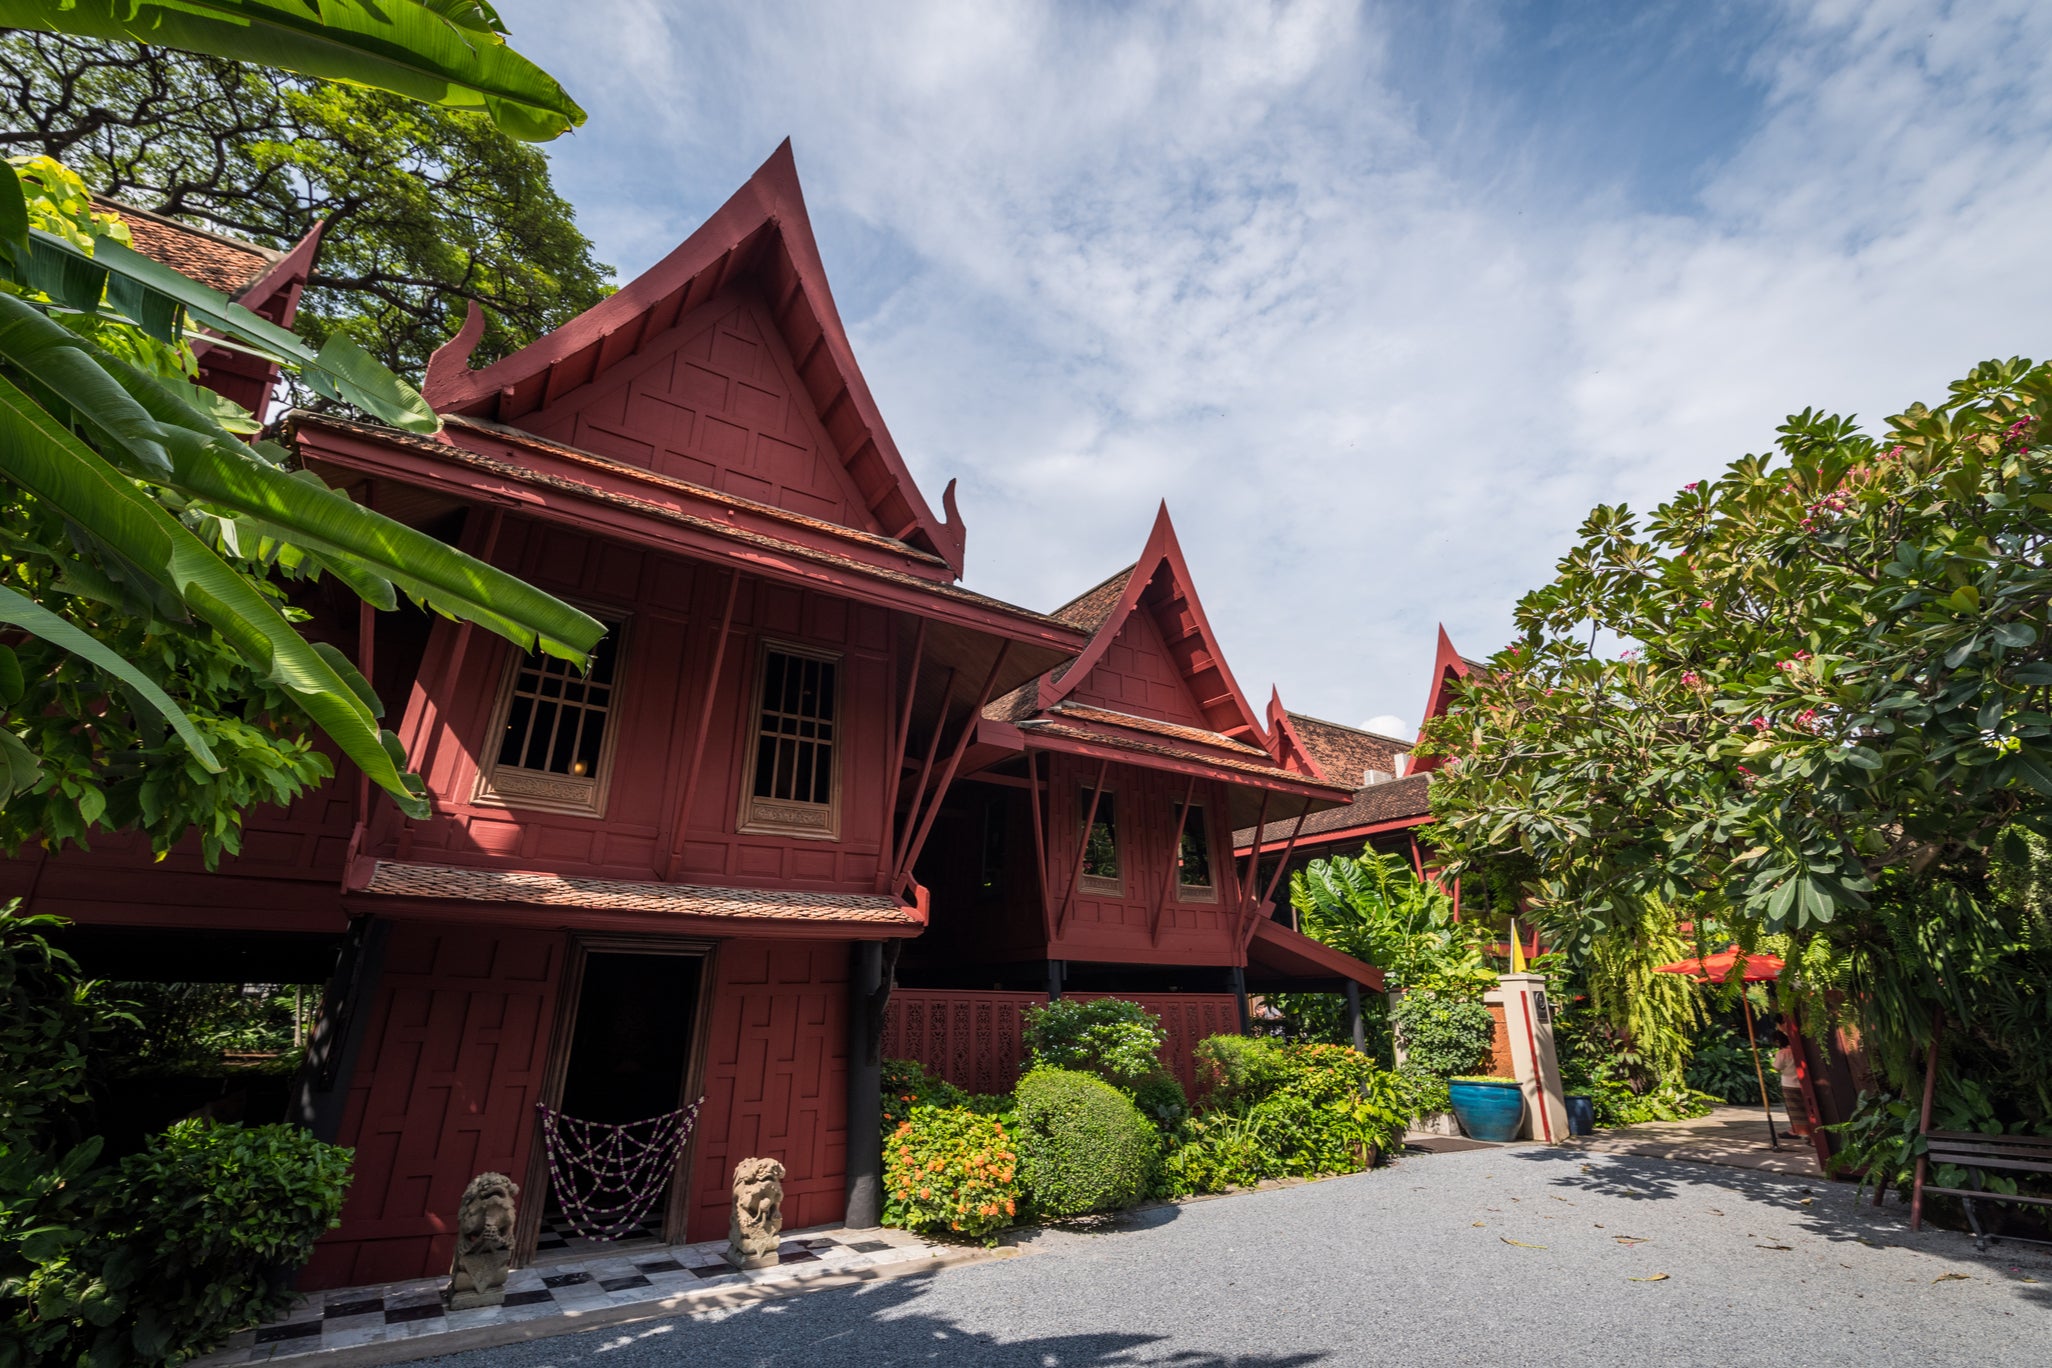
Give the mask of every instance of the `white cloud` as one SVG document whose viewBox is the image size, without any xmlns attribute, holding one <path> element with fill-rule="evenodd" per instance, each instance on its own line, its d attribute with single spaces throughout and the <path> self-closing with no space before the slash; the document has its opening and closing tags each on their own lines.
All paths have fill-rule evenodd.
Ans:
<svg viewBox="0 0 2052 1368">
<path fill-rule="evenodd" d="M 1168 497 L 1212 619 L 1250 692 L 1276 680 L 1292 707 L 1344 718 L 1421 699 L 1437 620 L 1473 655 L 1502 642 L 1515 596 L 1543 579 L 1593 502 L 1640 505 L 1770 439 L 1781 414 L 1811 403 L 1881 416 L 1995 353 L 2040 351 L 2048 292 L 2037 251 L 2051 190 L 2050 12 L 2026 5 L 1935 11 L 1891 4 L 1825 4 L 1787 18 L 1751 69 L 1761 104 L 1744 137 L 1696 172 L 1697 202 L 1650 211 L 1599 178 L 1563 187 L 1533 160 L 1545 129 L 1519 128 L 1494 160 L 1429 136 L 1388 19 L 1338 2 L 1070 8 L 930 3 L 672 9 L 643 0 L 603 0 L 574 7 L 507 6 L 517 45 L 543 59 L 593 111 L 592 123 L 557 154 L 558 174 L 609 258 L 636 269 L 669 248 L 789 132 L 857 350 L 899 443 L 930 492 L 960 474 L 973 585 L 1048 608 L 1136 554 L 1158 498 Z M 1505 138 L 1504 119 L 1475 114 L 1475 138 Z M 1509 41 L 1492 20 L 1477 46 Z"/>
</svg>

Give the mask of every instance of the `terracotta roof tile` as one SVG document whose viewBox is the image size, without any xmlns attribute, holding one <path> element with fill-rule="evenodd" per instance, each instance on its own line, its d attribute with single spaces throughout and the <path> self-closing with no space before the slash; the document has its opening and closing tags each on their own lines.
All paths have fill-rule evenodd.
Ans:
<svg viewBox="0 0 2052 1368">
<path fill-rule="evenodd" d="M 545 472 L 451 442 L 404 432 L 380 424 L 296 409 L 280 420 L 287 442 L 296 442 L 298 430 L 306 427 L 327 428 L 427 453 L 447 462 L 520 483 L 558 491 L 794 558 L 834 567 L 1033 623 L 1068 629 L 1068 625 L 1043 614 L 948 583 L 942 583 L 861 559 L 779 539 L 661 503 Z"/>
<path fill-rule="evenodd" d="M 1054 714 L 1082 720 L 1149 732 L 1171 738 L 1219 748 L 1274 763 L 1265 750 L 1216 732 L 1065 700 L 1050 710 Z"/>
<path fill-rule="evenodd" d="M 893 896 L 731 888 L 600 879 L 543 872 L 470 868 L 435 864 L 379 860 L 364 892 L 383 896 L 508 903 L 752 920 L 852 922 L 917 925 L 909 910 Z"/>
<path fill-rule="evenodd" d="M 1317 764 L 1334 782 L 1356 785 L 1365 783 L 1365 772 L 1372 770 L 1392 775 L 1396 772 L 1396 757 L 1408 753 L 1410 747 L 1399 740 L 1362 729 L 1292 712 L 1287 715 L 1298 736 Z"/>
<path fill-rule="evenodd" d="M 283 255 L 273 249 L 221 235 L 104 196 L 94 195 L 96 206 L 119 214 L 129 228 L 135 250 L 213 290 L 231 296 L 248 286 Z"/>
<path fill-rule="evenodd" d="M 1129 565 L 1052 612 L 1051 616 L 1094 634 L 1107 620 L 1123 594 L 1136 565 Z"/>
<path fill-rule="evenodd" d="M 1294 789 L 1313 788 L 1341 791 L 1337 786 L 1325 784 L 1310 776 L 1283 769 L 1264 754 L 1261 761 L 1188 749 L 1163 743 L 1157 744 L 1051 720 L 1030 720 L 1019 723 L 1028 736 L 1051 736 L 1143 754 L 1153 755 L 1234 770 L 1252 777 L 1283 781 Z"/>
<path fill-rule="evenodd" d="M 1305 819 L 1299 841 L 1325 833 L 1420 817 L 1429 817 L 1429 772 L 1364 786 L 1356 794 L 1353 802 L 1346 806 L 1312 814 Z M 1295 825 L 1295 819 L 1267 824 L 1261 837 L 1264 843 L 1288 840 Z M 1255 830 L 1251 827 L 1234 832 L 1235 847 L 1251 846 Z"/>
</svg>

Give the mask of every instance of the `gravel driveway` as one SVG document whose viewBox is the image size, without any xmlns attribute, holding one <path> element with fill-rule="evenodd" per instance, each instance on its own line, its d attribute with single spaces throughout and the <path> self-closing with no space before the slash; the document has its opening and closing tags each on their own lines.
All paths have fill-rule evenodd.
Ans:
<svg viewBox="0 0 2052 1368">
<path fill-rule="evenodd" d="M 2041 1365 L 2052 1363 L 2052 1258 L 2036 1247 L 2000 1244 L 1981 1256 L 1966 1236 L 1932 1229 L 1911 1237 L 1901 1208 L 1856 1205 L 1851 1186 L 1664 1160 L 1525 1147 L 1414 1157 L 1370 1174 L 1141 1212 L 1109 1233 L 1041 1232 L 1024 1257 L 701 1316 L 649 1322 L 434 1361 L 476 1368 L 891 1364 L 921 1362 L 1080 1368 L 1090 1365 L 1169 1364 L 1190 1368 L 1517 1363 L 1577 1365 Z"/>
</svg>

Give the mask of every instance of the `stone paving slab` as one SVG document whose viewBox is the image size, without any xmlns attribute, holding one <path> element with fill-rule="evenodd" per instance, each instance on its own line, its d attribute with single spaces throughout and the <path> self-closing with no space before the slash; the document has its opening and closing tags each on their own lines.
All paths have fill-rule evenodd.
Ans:
<svg viewBox="0 0 2052 1368">
<path fill-rule="evenodd" d="M 439 1292 L 447 1279 L 426 1279 L 305 1294 L 279 1318 L 233 1336 L 222 1349 L 193 1361 L 195 1368 L 300 1360 L 326 1368 L 400 1361 L 515 1342 L 651 1316 L 668 1315 L 728 1298 L 742 1302 L 1016 1253 L 931 1244 L 903 1230 L 826 1230 L 786 1232 L 777 1266 L 737 1272 L 724 1262 L 725 1241 L 673 1246 L 641 1246 L 628 1253 L 565 1257 L 510 1272 L 505 1304 L 460 1311 L 445 1310 Z"/>
<path fill-rule="evenodd" d="M 1651 1122 L 1608 1129 L 1558 1142 L 1558 1148 L 1707 1163 L 1810 1178 L 1822 1177 L 1813 1147 L 1808 1139 L 1795 1139 L 1782 1132 L 1778 1151 L 1770 1146 L 1764 1114 L 1758 1108 L 1716 1107 L 1707 1116 L 1676 1122 Z M 1783 1117 L 1777 1114 L 1776 1127 L 1781 1130 Z"/>
</svg>

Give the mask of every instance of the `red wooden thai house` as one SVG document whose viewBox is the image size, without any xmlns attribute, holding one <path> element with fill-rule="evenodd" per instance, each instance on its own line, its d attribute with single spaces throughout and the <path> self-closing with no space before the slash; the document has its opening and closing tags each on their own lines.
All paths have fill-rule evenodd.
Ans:
<svg viewBox="0 0 2052 1368">
<path fill-rule="evenodd" d="M 1380 988 L 1380 971 L 1308 939 L 1267 915 L 1274 888 L 1232 859 L 1230 832 L 1270 815 L 1289 823 L 1346 804 L 1351 792 L 1320 773 L 1274 700 L 1264 722 L 1237 685 L 1204 612 L 1164 506 L 1139 561 L 1056 611 L 1054 617 L 1090 634 L 1081 654 L 989 705 L 962 767 L 969 780 L 945 801 L 918 878 L 933 890 L 934 919 L 926 934 L 904 948 L 886 1031 L 886 1051 L 915 1057 L 961 1085 L 986 1092 L 1009 1086 L 1018 1061 L 1018 1015 L 1025 1006 L 1063 993 L 1133 997 L 1161 1014 L 1171 1033 L 1168 1062 L 1190 1083 L 1189 1047 L 1204 1035 L 1244 1028 L 1247 990 Z"/>
<path fill-rule="evenodd" d="M 938 515 L 916 487 L 857 366 L 827 284 L 787 144 L 670 256 L 571 323 L 482 370 L 469 367 L 479 316 L 431 360 L 422 388 L 447 423 L 434 438 L 331 415 L 291 413 L 281 429 L 304 465 L 365 503 L 579 604 L 613 626 L 587 675 L 519 651 L 494 633 L 408 609 L 379 615 L 341 594 L 311 593 L 309 632 L 351 654 L 375 688 L 434 809 L 411 821 L 349 771 L 284 809 L 249 812 L 242 851 L 210 872 L 189 845 L 161 862 L 123 838 L 0 864 L 0 890 L 70 919 L 88 968 L 111 977 L 329 982 L 292 1113 L 357 1156 L 346 1209 L 301 1280 L 314 1288 L 436 1275 L 448 1266 L 458 1195 L 478 1171 L 503 1170 L 524 1186 L 518 1254 L 532 1254 L 551 1198 L 535 1106 L 623 1122 L 706 1099 L 668 1188 L 660 1232 L 671 1240 L 723 1234 L 733 1162 L 764 1153 L 786 1163 L 786 1223 L 875 1222 L 877 1069 L 887 1002 L 902 1033 L 919 990 L 1146 991 L 1188 1043 L 1238 1023 L 1247 986 L 1377 984 L 1377 974 L 1263 916 L 1268 890 L 1232 861 L 1228 832 L 1269 815 L 1292 818 L 1348 801 L 1306 755 L 1277 703 L 1257 717 L 1225 667 L 1164 514 L 1138 567 L 1049 616 L 963 590 L 964 531 L 949 486 Z M 255 264 L 243 285 L 287 323 L 318 240 Z M 275 376 L 243 374 L 227 353 L 208 357 L 207 382 L 261 409 Z M 887 967 L 909 943 L 896 999 Z M 1017 1062 L 984 1049 L 985 1072 Z"/>
</svg>

